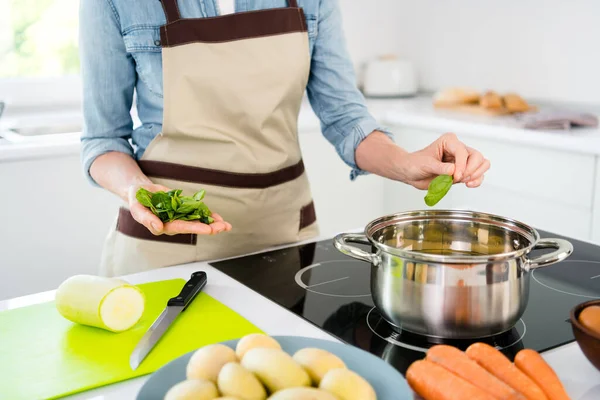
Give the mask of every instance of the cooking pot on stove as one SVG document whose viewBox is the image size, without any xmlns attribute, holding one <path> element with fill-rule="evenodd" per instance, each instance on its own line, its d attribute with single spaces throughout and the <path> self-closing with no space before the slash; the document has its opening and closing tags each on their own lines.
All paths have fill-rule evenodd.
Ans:
<svg viewBox="0 0 600 400">
<path fill-rule="evenodd" d="M 528 301 L 531 270 L 565 260 L 573 251 L 572 243 L 562 239 L 541 239 L 535 229 L 521 222 L 495 215 L 477 212 L 457 210 L 424 210 L 398 213 L 381 217 L 370 222 L 362 234 L 350 233 L 339 234 L 334 239 L 334 245 L 341 252 L 351 257 L 371 263 L 371 290 L 373 301 L 385 320 L 399 329 L 431 336 L 467 339 L 481 338 L 505 332 L 513 328 L 524 312 Z M 554 249 L 554 251 L 535 257 L 527 256 L 533 249 Z M 370 250 L 364 250 L 348 243 L 366 244 Z"/>
</svg>

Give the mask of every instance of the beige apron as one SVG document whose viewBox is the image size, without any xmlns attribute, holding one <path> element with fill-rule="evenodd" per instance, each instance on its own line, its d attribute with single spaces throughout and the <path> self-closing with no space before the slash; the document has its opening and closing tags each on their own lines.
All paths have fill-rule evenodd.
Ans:
<svg viewBox="0 0 600 400">
<path fill-rule="evenodd" d="M 222 259 L 314 237 L 319 233 L 310 187 L 304 168 L 297 133 L 297 120 L 310 69 L 309 45 L 305 17 L 295 0 L 288 1 L 289 7 L 238 13 L 211 18 L 181 19 L 176 0 L 161 0 L 168 21 L 161 29 L 164 104 L 162 132 L 152 141 L 139 162 L 141 169 L 153 182 L 174 189 L 182 189 L 187 196 L 202 188 L 206 190 L 205 203 L 233 226 L 232 231 L 211 236 L 186 234 L 154 236 L 143 226 L 135 221 L 127 209 L 121 208 L 114 227 L 107 237 L 101 263 L 101 273 L 110 276 L 139 272 L 156 268 L 203 260 Z"/>
</svg>

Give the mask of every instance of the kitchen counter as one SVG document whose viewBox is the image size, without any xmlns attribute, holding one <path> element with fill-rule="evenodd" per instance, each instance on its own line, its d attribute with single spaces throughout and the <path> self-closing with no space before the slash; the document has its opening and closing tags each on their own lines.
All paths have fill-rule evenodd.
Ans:
<svg viewBox="0 0 600 400">
<path fill-rule="evenodd" d="M 422 95 L 413 98 L 397 99 L 367 99 L 367 105 L 372 114 L 384 125 L 393 127 L 395 131 L 404 127 L 420 128 L 441 133 L 453 132 L 461 136 L 480 137 L 524 145 L 536 146 L 570 152 L 600 155 L 600 128 L 578 128 L 568 131 L 524 130 L 513 117 L 490 117 L 466 115 L 452 111 L 433 109 L 430 95 Z M 0 161 L 57 156 L 79 152 L 79 132 L 60 136 L 46 135 L 31 137 L 14 143 L 0 138 Z M 302 105 L 298 123 L 300 133 L 309 133 L 320 132 L 320 123 L 306 99 Z M 63 123 L 73 124 L 76 117 L 72 111 L 65 114 Z M 61 121 L 60 115 L 54 115 L 52 120 Z M 42 118 L 37 115 L 30 118 Z"/>
<path fill-rule="evenodd" d="M 177 278 L 189 279 L 191 273 L 202 269 L 209 276 L 205 292 L 237 312 L 270 335 L 286 335 L 303 336 L 337 341 L 337 339 L 268 299 L 260 295 L 203 262 L 199 262 L 126 276 L 123 279 L 135 284 Z M 576 343 L 574 342 L 543 353 L 544 357 L 556 371 L 573 400 L 591 400 L 600 398 L 600 373 L 587 360 Z M 95 400 L 112 399 L 133 399 L 148 377 L 146 376 L 89 391 L 69 397 L 69 399 L 91 399 Z M 53 300 L 54 291 L 50 291 L 0 302 L 0 310 L 11 309 Z"/>
</svg>

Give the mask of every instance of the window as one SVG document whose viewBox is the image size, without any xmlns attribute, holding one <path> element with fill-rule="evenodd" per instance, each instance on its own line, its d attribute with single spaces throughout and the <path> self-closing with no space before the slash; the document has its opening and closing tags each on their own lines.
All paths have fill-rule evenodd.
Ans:
<svg viewBox="0 0 600 400">
<path fill-rule="evenodd" d="M 7 101 L 7 113 L 12 107 L 23 108 L 37 106 L 79 103 L 80 99 L 78 40 L 78 2 L 71 0 L 0 0 L 0 101 Z"/>
</svg>

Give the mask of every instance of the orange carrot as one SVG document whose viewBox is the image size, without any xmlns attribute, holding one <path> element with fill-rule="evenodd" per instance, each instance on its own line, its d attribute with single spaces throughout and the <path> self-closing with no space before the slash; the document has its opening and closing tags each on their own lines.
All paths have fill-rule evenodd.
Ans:
<svg viewBox="0 0 600 400">
<path fill-rule="evenodd" d="M 544 392 L 547 396 L 549 400 L 571 400 L 560 380 L 553 369 L 547 363 L 537 351 L 530 349 L 525 349 L 518 352 L 515 358 L 514 363 L 517 367 L 537 384 Z"/>
<path fill-rule="evenodd" d="M 467 356 L 474 360 L 489 372 L 522 394 L 529 400 L 548 400 L 548 398 L 537 384 L 515 366 L 507 357 L 494 347 L 484 343 L 478 342 L 469 346 L 466 351 Z"/>
<path fill-rule="evenodd" d="M 470 358 L 462 351 L 457 348 L 447 345 L 437 345 L 430 348 L 427 352 L 426 359 L 431 361 L 437 364 L 481 389 L 487 392 L 496 398 L 502 400 L 525 400 L 524 396 L 502 381 L 490 373 L 476 362 Z"/>
<path fill-rule="evenodd" d="M 407 370 L 406 375 L 407 382 L 414 392 L 426 400 L 496 400 L 493 396 L 447 370 L 441 366 L 425 359 L 413 362 Z"/>
</svg>

